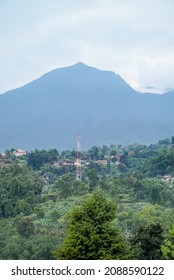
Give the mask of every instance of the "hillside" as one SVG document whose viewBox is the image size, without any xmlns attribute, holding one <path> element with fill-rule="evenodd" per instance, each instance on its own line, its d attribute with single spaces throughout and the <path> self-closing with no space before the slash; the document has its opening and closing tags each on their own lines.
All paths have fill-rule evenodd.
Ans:
<svg viewBox="0 0 174 280">
<path fill-rule="evenodd" d="M 69 259 L 73 260 L 100 259 L 108 259 L 108 251 L 110 254 L 109 259 L 139 260 L 174 260 L 174 230 L 174 136 L 170 139 L 162 139 L 154 145 L 145 145 L 135 144 L 125 147 L 121 145 L 97 147 L 96 146 L 81 152 L 82 164 L 82 180 L 76 180 L 76 166 L 65 164 L 70 160 L 75 162 L 76 156 L 75 150 L 59 152 L 55 149 L 51 150 L 32 151 L 25 155 L 17 156 L 12 152 L 8 152 L 0 158 L 0 260 L 51 260 L 56 259 L 61 260 Z M 122 249 L 117 251 L 121 244 Z M 61 254 L 63 248 L 65 253 Z M 115 244 L 114 250 L 111 250 Z"/>
<path fill-rule="evenodd" d="M 56 148 L 59 150 L 75 148 L 75 138 L 77 133 L 80 133 L 83 149 L 96 145 L 100 146 L 104 144 L 119 143 L 127 144 L 135 142 L 146 143 L 151 143 L 163 138 L 174 135 L 174 128 L 172 124 L 174 117 L 174 112 L 172 106 L 174 99 L 174 92 L 169 92 L 162 95 L 152 94 L 143 94 L 135 91 L 118 75 L 113 72 L 99 70 L 81 63 L 78 63 L 69 67 L 59 68 L 52 71 L 24 86 L 5 93 L 0 96 L 0 151 L 12 148 L 22 148 L 29 150 L 37 148 L 40 149 Z"/>
</svg>

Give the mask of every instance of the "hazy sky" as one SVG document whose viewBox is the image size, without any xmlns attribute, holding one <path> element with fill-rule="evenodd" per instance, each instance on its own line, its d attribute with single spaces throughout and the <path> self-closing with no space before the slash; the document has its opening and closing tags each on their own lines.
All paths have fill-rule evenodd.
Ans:
<svg viewBox="0 0 174 280">
<path fill-rule="evenodd" d="M 106 70 L 111 70 L 120 75 L 134 88 L 141 91 L 165 91 L 169 88 L 174 88 L 174 0 L 0 0 L 0 93 L 23 85 L 37 78 L 43 74 L 55 68 L 71 65 L 79 61 L 98 68 Z"/>
</svg>

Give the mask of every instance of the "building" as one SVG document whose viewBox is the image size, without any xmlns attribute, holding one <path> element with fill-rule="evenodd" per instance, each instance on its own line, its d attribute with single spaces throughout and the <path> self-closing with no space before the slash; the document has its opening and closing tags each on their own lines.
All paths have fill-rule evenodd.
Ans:
<svg viewBox="0 0 174 280">
<path fill-rule="evenodd" d="M 17 157 L 21 156 L 26 155 L 26 151 L 21 149 L 19 149 L 14 151 L 11 153 Z"/>
</svg>

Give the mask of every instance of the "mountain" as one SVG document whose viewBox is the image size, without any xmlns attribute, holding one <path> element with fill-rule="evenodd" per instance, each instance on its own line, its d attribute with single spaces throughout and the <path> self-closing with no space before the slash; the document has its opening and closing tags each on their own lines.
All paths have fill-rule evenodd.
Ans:
<svg viewBox="0 0 174 280">
<path fill-rule="evenodd" d="M 79 132 L 81 136 L 82 150 L 94 145 L 117 144 L 126 144 L 136 142 L 145 143 L 149 144 L 163 138 L 169 137 L 174 134 L 174 128 L 173 124 L 174 114 L 173 106 L 174 98 L 174 91 L 168 92 L 162 95 L 152 94 L 143 94 L 134 90 L 118 75 L 110 71 L 102 71 L 86 65 L 81 62 L 71 66 L 56 69 L 25 85 L 25 86 L 12 90 L 0 95 L 0 151 L 12 148 L 23 148 L 27 150 L 57 148 L 58 150 L 67 149 L 72 149 L 76 147 L 76 136 Z"/>
</svg>

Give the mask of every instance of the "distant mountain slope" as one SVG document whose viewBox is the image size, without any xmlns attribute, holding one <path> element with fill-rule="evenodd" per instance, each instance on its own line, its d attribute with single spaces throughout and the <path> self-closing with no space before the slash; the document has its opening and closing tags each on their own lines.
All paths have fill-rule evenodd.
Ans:
<svg viewBox="0 0 174 280">
<path fill-rule="evenodd" d="M 174 99 L 174 91 L 162 95 L 152 94 L 143 94 L 135 91 L 118 75 L 113 72 L 99 70 L 81 63 L 78 63 L 72 66 L 56 69 L 44 75 L 38 79 L 24 86 L 6 93 L 0 96 L 0 150 L 20 147 L 29 150 L 37 148 L 40 149 L 57 148 L 58 150 L 75 148 L 75 137 L 78 132 L 81 136 L 83 149 L 87 148 L 94 145 L 114 144 L 125 144 L 134 142 L 151 143 L 160 139 L 174 135 L 174 127 L 173 123 L 174 115 L 173 105 Z"/>
</svg>

